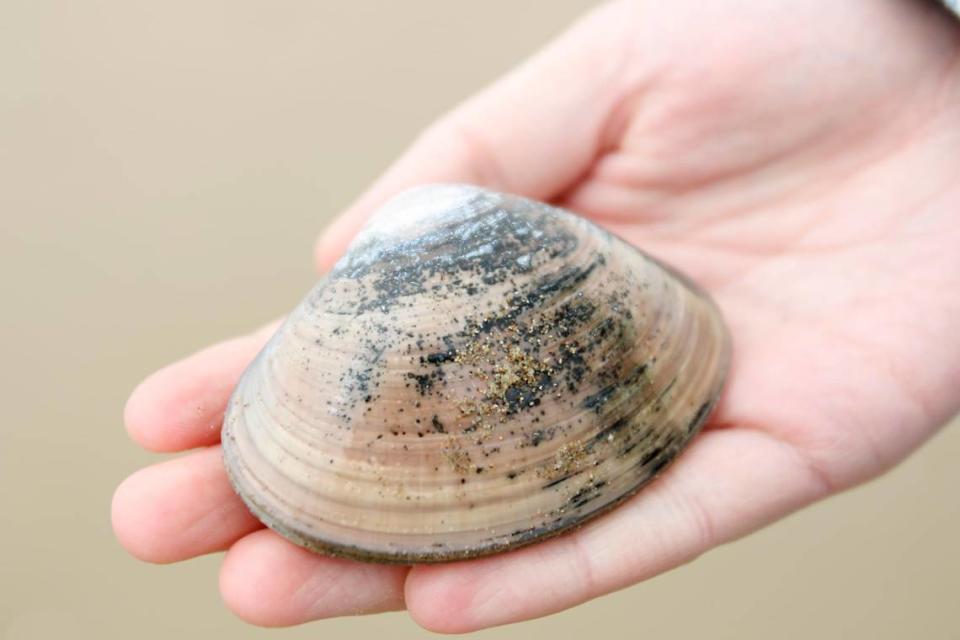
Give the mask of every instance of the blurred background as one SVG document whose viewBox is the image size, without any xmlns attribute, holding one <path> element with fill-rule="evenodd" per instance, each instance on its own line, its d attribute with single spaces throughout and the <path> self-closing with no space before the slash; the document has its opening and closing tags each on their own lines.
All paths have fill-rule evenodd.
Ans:
<svg viewBox="0 0 960 640">
<path fill-rule="evenodd" d="M 259 630 L 233 619 L 217 595 L 218 556 L 170 566 L 144 565 L 127 556 L 111 536 L 109 506 L 113 488 L 131 471 L 162 458 L 134 447 L 122 429 L 121 412 L 127 394 L 145 374 L 208 343 L 251 329 L 291 308 L 314 281 L 310 254 L 315 237 L 432 119 L 524 58 L 590 6 L 585 0 L 456 2 L 327 2 L 246 0 L 142 2 L 127 0 L 3 0 L 0 6 L 0 354 L 5 415 L 0 426 L 0 638 L 335 637 L 426 638 L 403 613 L 328 621 L 282 631 Z M 864 487 L 827 501 L 669 574 L 553 617 L 478 634 L 482 638 L 626 637 L 689 638 L 960 638 L 960 474 L 960 428 L 948 428 L 892 473 Z"/>
</svg>

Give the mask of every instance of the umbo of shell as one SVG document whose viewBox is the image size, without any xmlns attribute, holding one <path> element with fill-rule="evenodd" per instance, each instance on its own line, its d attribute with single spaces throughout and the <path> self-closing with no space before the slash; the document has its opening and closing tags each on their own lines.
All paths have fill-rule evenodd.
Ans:
<svg viewBox="0 0 960 640">
<path fill-rule="evenodd" d="M 431 185 L 405 192 L 388 203 L 368 224 L 339 263 L 294 310 L 243 375 L 228 404 L 222 436 L 226 470 L 237 493 L 265 524 L 307 549 L 374 562 L 436 562 L 479 556 L 517 547 L 566 531 L 617 505 L 655 477 L 679 453 L 705 421 L 720 392 L 729 362 L 729 337 L 715 304 L 686 278 L 584 219 L 540 202 L 463 185 Z"/>
</svg>

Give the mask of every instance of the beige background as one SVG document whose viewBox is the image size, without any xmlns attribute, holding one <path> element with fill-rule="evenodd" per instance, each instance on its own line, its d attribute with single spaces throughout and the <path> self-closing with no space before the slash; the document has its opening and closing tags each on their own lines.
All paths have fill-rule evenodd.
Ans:
<svg viewBox="0 0 960 640">
<path fill-rule="evenodd" d="M 119 420 L 130 387 L 151 370 L 214 340 L 246 330 L 289 309 L 312 282 L 311 247 L 315 234 L 383 168 L 427 122 L 531 52 L 590 4 L 586 1 L 408 2 L 209 1 L 189 2 L 2 0 L 0 4 L 0 379 L 4 408 L 0 434 L 0 634 L 10 638 L 331 637 L 412 639 L 427 636 L 402 614 L 322 622 L 289 631 L 263 631 L 241 624 L 222 607 L 216 590 L 217 556 L 161 568 L 128 558 L 111 537 L 108 506 L 113 488 L 129 471 L 157 459 L 128 442 Z M 960 638 L 960 470 L 960 429 L 945 430 L 904 465 L 875 483 L 826 502 L 658 579 L 547 619 L 477 635 L 484 638 L 641 637 L 674 638 Z"/>
</svg>

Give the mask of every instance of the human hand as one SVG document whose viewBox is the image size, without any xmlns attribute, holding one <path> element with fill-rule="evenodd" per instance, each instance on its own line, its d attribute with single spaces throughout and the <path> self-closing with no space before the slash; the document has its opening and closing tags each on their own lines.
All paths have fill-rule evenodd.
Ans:
<svg viewBox="0 0 960 640">
<path fill-rule="evenodd" d="M 545 615 L 656 575 L 819 499 L 877 475 L 902 459 L 960 408 L 960 346 L 951 325 L 960 314 L 960 181 L 960 29 L 932 3 L 900 1 L 692 2 L 622 2 L 597 9 L 531 61 L 432 126 L 381 180 L 320 239 L 318 265 L 329 268 L 377 204 L 409 185 L 441 181 L 467 182 L 555 202 L 599 223 L 691 276 L 713 294 L 732 329 L 734 357 L 728 387 L 709 424 L 661 478 L 621 506 L 572 533 L 492 558 L 413 568 L 362 564 L 308 553 L 262 527 L 229 488 L 218 448 L 220 419 L 232 386 L 273 328 L 211 347 L 153 375 L 134 392 L 125 411 L 128 430 L 137 443 L 156 451 L 199 450 L 140 471 L 123 482 L 114 499 L 114 527 L 125 548 L 145 561 L 172 562 L 228 548 L 220 579 L 225 601 L 240 617 L 258 624 L 277 625 L 406 607 L 418 623 L 437 631 L 465 631 Z"/>
</svg>

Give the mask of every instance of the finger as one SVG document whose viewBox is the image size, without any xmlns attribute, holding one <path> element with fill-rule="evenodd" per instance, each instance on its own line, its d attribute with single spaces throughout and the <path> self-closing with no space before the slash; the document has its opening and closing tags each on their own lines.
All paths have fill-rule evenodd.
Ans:
<svg viewBox="0 0 960 640">
<path fill-rule="evenodd" d="M 112 520 L 115 533 L 124 548 L 139 559 L 159 563 L 173 562 L 226 549 L 237 540 L 262 526 L 250 513 L 229 485 L 223 466 L 220 447 L 213 447 L 143 469 L 128 477 L 115 492 L 112 505 Z"/>
<path fill-rule="evenodd" d="M 249 335 L 217 344 L 164 368 L 150 376 L 133 391 L 124 409 L 124 421 L 130 437 L 142 446 L 153 451 L 168 452 L 215 444 L 219 442 L 222 417 L 229 397 L 240 375 L 276 328 L 278 323 L 273 323 Z"/>
<path fill-rule="evenodd" d="M 504 555 L 443 566 L 415 567 L 406 584 L 406 604 L 413 618 L 427 629 L 442 632 L 464 632 L 546 615 L 635 583 L 686 562 L 714 546 L 732 540 L 825 494 L 823 482 L 789 446 L 757 430 L 729 429 L 704 432 L 665 475 L 628 502 L 576 532 Z"/>
<path fill-rule="evenodd" d="M 268 529 L 248 535 L 231 547 L 224 560 L 220 576 L 220 589 L 225 603 L 239 617 L 251 623 L 263 626 L 287 626 L 324 618 L 398 610 L 403 608 L 403 582 L 408 569 L 398 566 L 367 564 L 315 554 L 296 546 Z"/>
<path fill-rule="evenodd" d="M 322 271 L 330 268 L 371 213 L 389 197 L 408 187 L 431 182 L 464 182 L 545 200 L 554 199 L 584 173 L 600 149 L 615 135 L 606 130 L 619 106 L 622 86 L 627 82 L 622 65 L 624 59 L 617 42 L 625 36 L 617 22 L 607 19 L 608 6 L 585 17 L 545 49 L 481 93 L 461 105 L 424 132 L 409 150 L 352 206 L 321 237 L 316 246 L 316 261 Z M 598 28 L 605 37 L 597 37 Z"/>
</svg>

